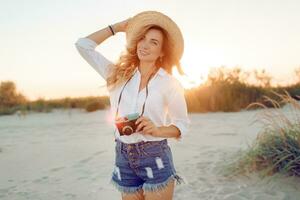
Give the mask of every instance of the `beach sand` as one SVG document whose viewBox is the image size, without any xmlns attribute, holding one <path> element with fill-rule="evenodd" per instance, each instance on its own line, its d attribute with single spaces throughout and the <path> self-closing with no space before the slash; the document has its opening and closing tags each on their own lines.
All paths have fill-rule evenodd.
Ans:
<svg viewBox="0 0 300 200">
<path fill-rule="evenodd" d="M 69 111 L 55 110 L 51 113 L 31 113 L 25 117 L 15 116 L 0 116 L 0 199 L 6 200 L 41 199 L 70 199 L 75 200 L 92 199 L 107 199 L 114 200 L 121 199 L 119 193 L 109 182 L 114 165 L 114 139 L 112 125 L 106 120 L 109 114 L 107 110 L 88 113 L 78 109 Z M 279 200 L 287 199 L 296 200 L 300 199 L 300 182 L 298 178 L 278 176 L 261 179 L 256 173 L 248 177 L 243 176 L 231 178 L 226 176 L 225 170 L 229 163 L 233 161 L 237 152 L 247 148 L 254 140 L 262 125 L 257 122 L 253 123 L 257 113 L 262 111 L 244 111 L 233 113 L 226 113 L 220 112 L 212 113 L 190 114 L 192 123 L 190 131 L 183 140 L 178 142 L 173 139 L 169 139 L 177 172 L 186 180 L 186 184 L 175 186 L 174 200 L 186 199 L 191 200 L 201 199 L 220 200 L 266 199 Z M 288 109 L 282 109 L 288 114 Z"/>
</svg>

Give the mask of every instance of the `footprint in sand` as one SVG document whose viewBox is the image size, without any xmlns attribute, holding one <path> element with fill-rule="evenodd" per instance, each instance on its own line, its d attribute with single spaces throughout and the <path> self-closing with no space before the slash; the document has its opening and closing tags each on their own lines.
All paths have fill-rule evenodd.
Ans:
<svg viewBox="0 0 300 200">
<path fill-rule="evenodd" d="M 96 152 L 92 155 L 96 156 L 105 152 L 106 151 L 99 151 L 97 152 Z"/>
<path fill-rule="evenodd" d="M 36 179 L 31 182 L 36 183 L 46 182 L 48 180 L 48 176 L 43 176 L 45 177 L 42 177 L 38 179 Z"/>
<path fill-rule="evenodd" d="M 88 177 L 78 177 L 77 180 L 81 180 L 88 179 Z"/>
<path fill-rule="evenodd" d="M 66 167 L 61 166 L 63 167 L 58 167 L 50 169 L 49 171 L 52 172 L 56 172 L 61 170 L 65 168 Z"/>
<path fill-rule="evenodd" d="M 228 133 L 217 133 L 211 134 L 214 136 L 235 136 L 238 134 L 236 133 L 230 132 Z"/>
<path fill-rule="evenodd" d="M 93 156 L 89 157 L 85 159 L 80 160 L 80 161 L 78 162 L 83 164 L 88 162 L 93 159 Z"/>
<path fill-rule="evenodd" d="M 89 162 L 95 157 L 99 155 L 104 153 L 106 151 L 100 151 L 93 153 L 92 156 L 90 156 L 84 159 L 78 161 L 78 163 L 74 164 L 73 167 L 79 167 L 83 165 L 83 164 L 87 164 Z"/>
<path fill-rule="evenodd" d="M 206 161 L 208 162 L 198 162 L 196 165 L 198 170 L 199 169 L 204 169 L 211 168 L 213 162 Z"/>
<path fill-rule="evenodd" d="M 93 181 L 99 180 L 98 179 L 98 177 L 94 177 L 94 178 L 89 179 Z"/>
<path fill-rule="evenodd" d="M 20 191 L 15 194 L 25 197 L 29 197 L 31 195 L 29 194 L 31 193 L 27 192 Z"/>
<path fill-rule="evenodd" d="M 75 197 L 77 196 L 74 194 L 68 193 L 63 196 L 68 197 L 76 198 Z"/>
<path fill-rule="evenodd" d="M 56 182 L 56 183 L 61 181 L 63 179 L 57 178 L 56 179 L 55 177 L 54 182 Z"/>
<path fill-rule="evenodd" d="M 0 199 L 7 196 L 7 195 L 13 191 L 14 191 L 17 186 L 18 185 L 14 185 L 6 188 L 0 188 Z"/>
<path fill-rule="evenodd" d="M 0 188 L 0 194 L 3 193 L 5 194 L 6 193 L 9 191 L 9 188 Z"/>
</svg>

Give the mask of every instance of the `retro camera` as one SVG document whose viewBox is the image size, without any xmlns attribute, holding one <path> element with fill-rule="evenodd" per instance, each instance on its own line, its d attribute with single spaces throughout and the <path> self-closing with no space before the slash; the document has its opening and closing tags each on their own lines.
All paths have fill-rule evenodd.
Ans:
<svg viewBox="0 0 300 200">
<path fill-rule="evenodd" d="M 138 124 L 135 124 L 136 120 L 140 117 L 139 114 L 140 113 L 132 113 L 134 114 L 130 114 L 123 117 L 121 117 L 115 120 L 115 125 L 116 125 L 121 136 L 124 135 L 130 135 L 136 131 Z"/>
</svg>

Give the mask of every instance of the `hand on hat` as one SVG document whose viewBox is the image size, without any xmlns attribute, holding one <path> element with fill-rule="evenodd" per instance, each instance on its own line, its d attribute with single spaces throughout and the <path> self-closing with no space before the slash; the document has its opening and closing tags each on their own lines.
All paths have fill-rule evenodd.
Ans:
<svg viewBox="0 0 300 200">
<path fill-rule="evenodd" d="M 126 32 L 126 30 L 128 23 L 131 18 L 127 18 L 127 19 L 120 22 L 115 23 L 113 26 L 113 27 L 116 33 L 117 32 Z"/>
<path fill-rule="evenodd" d="M 160 132 L 159 130 L 149 118 L 143 116 L 139 118 L 138 118 L 136 122 L 136 124 L 138 124 L 136 131 L 137 132 L 142 131 L 142 134 L 147 134 L 151 135 L 155 137 L 159 137 L 160 136 Z"/>
</svg>

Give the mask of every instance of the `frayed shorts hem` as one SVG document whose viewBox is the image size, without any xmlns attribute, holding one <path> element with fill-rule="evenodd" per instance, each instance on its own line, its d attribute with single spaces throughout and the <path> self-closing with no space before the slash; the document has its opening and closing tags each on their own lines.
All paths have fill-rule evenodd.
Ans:
<svg viewBox="0 0 300 200">
<path fill-rule="evenodd" d="M 110 182 L 117 190 L 123 194 L 125 193 L 126 194 L 132 194 L 137 192 L 142 189 L 142 185 L 141 185 L 137 187 L 128 187 L 119 185 L 117 182 L 112 179 L 111 178 Z"/>
<path fill-rule="evenodd" d="M 144 193 L 147 192 L 156 192 L 160 190 L 165 188 L 169 183 L 171 180 L 175 180 L 176 181 L 176 185 L 184 183 L 186 183 L 186 182 L 183 178 L 176 174 L 173 174 L 166 180 L 164 182 L 152 184 L 145 183 L 142 185 L 136 187 L 132 187 L 120 186 L 117 182 L 112 179 L 111 179 L 110 183 L 115 186 L 115 187 L 119 192 L 127 194 L 132 194 L 137 192 L 143 189 Z"/>
</svg>

